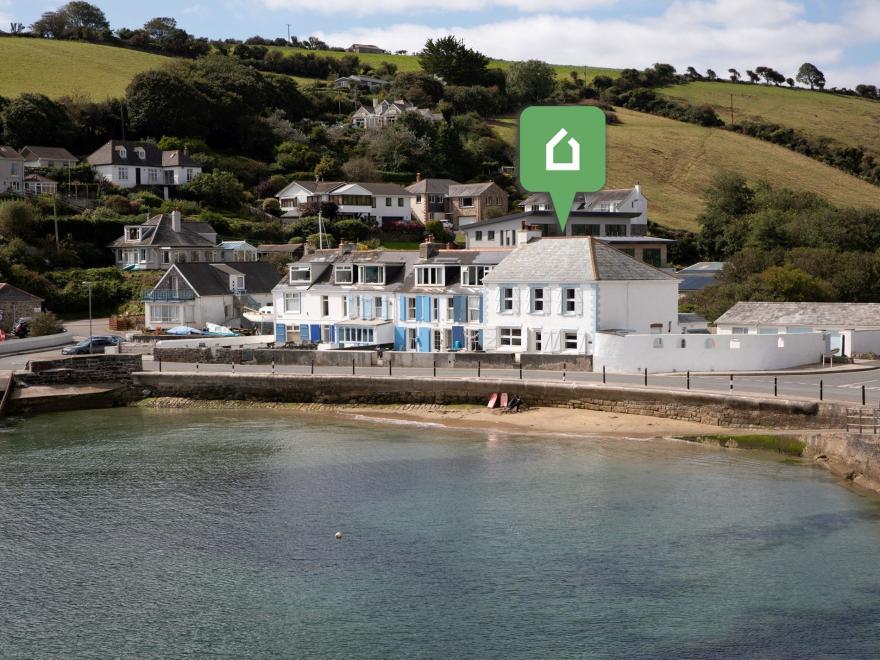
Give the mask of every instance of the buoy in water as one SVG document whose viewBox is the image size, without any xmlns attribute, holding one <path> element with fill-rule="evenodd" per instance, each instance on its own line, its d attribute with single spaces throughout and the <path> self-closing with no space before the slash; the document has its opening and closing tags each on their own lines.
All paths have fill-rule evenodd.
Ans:
<svg viewBox="0 0 880 660">
<path fill-rule="evenodd" d="M 343 536 L 341 532 L 337 531 L 335 534 L 335 538 L 338 540 L 342 539 L 342 535 Z"/>
</svg>

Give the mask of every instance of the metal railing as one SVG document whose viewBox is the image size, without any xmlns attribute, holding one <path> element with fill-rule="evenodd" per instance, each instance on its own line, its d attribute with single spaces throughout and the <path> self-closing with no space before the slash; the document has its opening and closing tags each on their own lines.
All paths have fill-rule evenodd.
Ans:
<svg viewBox="0 0 880 660">
<path fill-rule="evenodd" d="M 848 408 L 846 412 L 846 432 L 862 433 L 877 435 L 880 424 L 880 410 L 876 409 Z"/>
</svg>

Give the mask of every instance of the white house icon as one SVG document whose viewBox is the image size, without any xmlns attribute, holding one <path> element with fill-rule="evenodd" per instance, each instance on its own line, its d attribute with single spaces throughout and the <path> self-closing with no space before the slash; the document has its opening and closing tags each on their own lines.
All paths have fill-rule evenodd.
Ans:
<svg viewBox="0 0 880 660">
<path fill-rule="evenodd" d="M 546 154 L 545 163 L 547 171 L 576 171 L 580 170 L 580 144 L 572 137 L 567 141 L 572 150 L 572 157 L 570 162 L 566 163 L 562 163 L 556 162 L 554 152 L 556 147 L 564 138 L 569 133 L 562 127 L 546 145 Z"/>
</svg>

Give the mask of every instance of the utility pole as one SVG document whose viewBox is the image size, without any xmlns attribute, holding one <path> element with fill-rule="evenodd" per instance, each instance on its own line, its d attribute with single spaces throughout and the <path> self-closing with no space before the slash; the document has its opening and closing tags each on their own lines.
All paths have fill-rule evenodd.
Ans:
<svg viewBox="0 0 880 660">
<path fill-rule="evenodd" d="M 92 324 L 93 324 L 92 305 L 92 289 L 94 282 L 92 281 L 83 281 L 82 284 L 88 287 L 88 298 L 89 320 L 89 336 L 90 344 L 89 351 L 91 354 L 91 339 L 93 335 Z"/>
<path fill-rule="evenodd" d="M 60 246 L 59 233 L 58 223 L 57 208 L 57 199 L 58 195 L 56 190 L 56 192 L 53 196 L 53 213 L 54 227 L 55 239 L 56 251 L 58 251 Z"/>
<path fill-rule="evenodd" d="M 323 228 L 322 213 L 319 207 L 318 219 L 319 239 L 319 249 L 323 250 Z"/>
<path fill-rule="evenodd" d="M 287 23 L 287 42 L 289 46 L 291 42 L 290 35 L 290 23 Z"/>
</svg>

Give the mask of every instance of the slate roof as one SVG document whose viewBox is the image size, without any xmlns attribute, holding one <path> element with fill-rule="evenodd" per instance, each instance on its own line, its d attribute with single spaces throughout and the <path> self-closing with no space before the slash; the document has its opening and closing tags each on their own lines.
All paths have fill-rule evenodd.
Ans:
<svg viewBox="0 0 880 660">
<path fill-rule="evenodd" d="M 362 182 L 350 182 L 349 185 L 357 185 L 367 190 L 374 195 L 388 195 L 408 197 L 412 197 L 414 195 L 405 188 L 395 183 L 373 182 L 366 183 Z"/>
<path fill-rule="evenodd" d="M 127 241 L 124 235 L 112 242 L 108 247 L 137 247 L 158 246 L 181 247 L 215 247 L 214 241 L 207 238 L 201 234 L 206 233 L 216 234 L 213 228 L 209 223 L 199 222 L 181 222 L 181 232 L 173 232 L 171 218 L 169 214 L 160 214 L 150 218 L 140 226 L 155 228 L 148 230 L 140 241 Z"/>
<path fill-rule="evenodd" d="M 551 211 L 521 211 L 507 215 L 468 224 L 462 227 L 463 231 L 468 231 L 505 223 L 510 221 L 525 220 L 530 224 L 555 224 L 557 220 L 555 214 Z M 581 212 L 572 212 L 569 217 L 569 222 L 575 219 L 598 219 L 602 218 L 619 220 L 638 217 L 639 213 L 600 211 L 583 211 Z"/>
<path fill-rule="evenodd" d="M 716 324 L 769 325 L 804 326 L 808 327 L 841 326 L 850 328 L 861 327 L 880 327 L 880 303 L 828 303 L 806 302 L 799 303 L 783 302 L 738 302 L 716 320 Z"/>
<path fill-rule="evenodd" d="M 723 270 L 726 262 L 699 262 L 684 268 L 679 271 L 680 272 L 688 273 L 690 275 L 697 275 L 698 273 L 702 273 L 706 275 L 713 275 L 718 273 Z"/>
<path fill-rule="evenodd" d="M 92 165 L 122 165 L 156 167 L 200 167 L 199 164 L 181 150 L 162 151 L 155 144 L 148 142 L 134 141 L 110 140 L 87 157 L 87 161 Z M 144 149 L 144 159 L 140 158 L 135 150 L 139 147 Z M 125 159 L 121 154 L 118 147 L 125 147 Z"/>
<path fill-rule="evenodd" d="M 271 264 L 264 262 L 240 262 L 236 263 L 210 264 L 206 263 L 181 263 L 173 265 L 193 288 L 197 295 L 201 296 L 220 295 L 230 295 L 229 275 L 239 273 L 245 275 L 245 287 L 248 293 L 264 294 L 270 292 L 280 279 L 277 269 Z"/>
<path fill-rule="evenodd" d="M 478 196 L 493 186 L 494 182 L 484 182 L 480 183 L 458 184 L 449 187 L 449 196 L 452 197 Z"/>
<path fill-rule="evenodd" d="M 451 186 L 456 185 L 461 185 L 456 181 L 451 179 L 431 178 L 425 178 L 406 187 L 409 192 L 416 194 L 435 194 L 439 193 L 448 194 Z"/>
<path fill-rule="evenodd" d="M 32 156 L 36 159 L 55 160 L 70 160 L 77 161 L 77 158 L 71 154 L 68 150 L 62 147 L 57 147 L 37 146 L 27 145 L 22 150 L 22 156 Z"/>
<path fill-rule="evenodd" d="M 714 277 L 710 277 L 705 275 L 699 276 L 682 277 L 679 275 L 681 282 L 679 286 L 679 292 L 687 292 L 698 291 L 718 283 L 717 282 Z"/>
<path fill-rule="evenodd" d="M 310 181 L 298 180 L 291 182 L 300 186 L 313 194 L 318 194 L 327 193 L 345 183 L 340 181 L 331 181 L 327 182 L 323 181 Z"/>
<path fill-rule="evenodd" d="M 4 145 L 0 145 L 0 158 L 6 159 L 10 159 L 23 160 L 23 158 L 19 152 L 10 146 Z"/>
<path fill-rule="evenodd" d="M 707 319 L 701 315 L 696 313 L 678 313 L 678 319 L 679 323 L 707 323 Z"/>
<path fill-rule="evenodd" d="M 483 280 L 488 283 L 522 282 L 573 283 L 603 280 L 618 281 L 644 280 L 673 281 L 677 278 L 627 255 L 591 237 L 579 238 L 544 238 L 521 245 L 488 274 Z"/>
<path fill-rule="evenodd" d="M 42 303 L 43 299 L 7 283 L 0 283 L 0 302 L 22 302 L 26 303 L 37 302 Z"/>
</svg>

